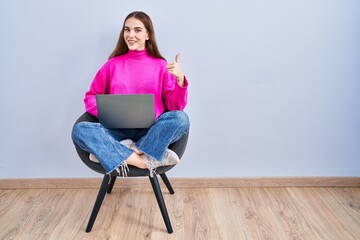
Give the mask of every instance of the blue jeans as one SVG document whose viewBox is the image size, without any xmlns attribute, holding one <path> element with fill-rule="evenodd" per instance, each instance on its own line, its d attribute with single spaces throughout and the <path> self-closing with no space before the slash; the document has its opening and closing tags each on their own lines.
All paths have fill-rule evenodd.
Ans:
<svg viewBox="0 0 360 240">
<path fill-rule="evenodd" d="M 158 161 L 161 161 L 168 146 L 172 143 L 178 140 L 189 131 L 189 120 L 186 113 L 182 111 L 170 111 L 162 114 L 150 129 L 108 129 L 99 123 L 87 122 L 82 122 L 78 123 L 73 127 L 72 134 L 72 139 L 75 145 L 87 152 L 92 153 L 98 160 L 108 174 L 118 168 L 134 151 L 119 143 L 125 139 L 130 139 L 134 141 L 135 147 L 150 157 Z"/>
</svg>

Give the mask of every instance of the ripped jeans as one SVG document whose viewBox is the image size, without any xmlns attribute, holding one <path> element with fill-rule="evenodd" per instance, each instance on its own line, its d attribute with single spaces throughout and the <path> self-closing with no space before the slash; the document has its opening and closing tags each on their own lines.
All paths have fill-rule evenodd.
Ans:
<svg viewBox="0 0 360 240">
<path fill-rule="evenodd" d="M 120 166 L 134 151 L 119 143 L 125 139 L 130 139 L 134 141 L 135 147 L 148 156 L 158 161 L 161 161 L 168 146 L 172 143 L 178 140 L 189 131 L 189 120 L 187 114 L 182 111 L 170 111 L 162 114 L 150 129 L 108 129 L 99 123 L 87 122 L 82 122 L 78 123 L 73 127 L 72 134 L 72 139 L 74 144 L 85 151 L 93 154 L 100 162 L 107 174 L 109 174 Z"/>
</svg>

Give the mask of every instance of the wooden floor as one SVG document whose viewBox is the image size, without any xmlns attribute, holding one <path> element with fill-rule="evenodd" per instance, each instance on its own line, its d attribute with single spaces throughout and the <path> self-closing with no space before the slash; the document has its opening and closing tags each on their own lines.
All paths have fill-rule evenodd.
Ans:
<svg viewBox="0 0 360 240">
<path fill-rule="evenodd" d="M 152 239 L 156 240 L 167 239 L 205 240 L 258 239 L 290 240 L 303 239 L 309 240 L 316 239 L 327 240 L 360 239 L 360 188 L 300 187 L 285 188 L 281 187 L 267 188 L 254 187 L 240 188 L 175 188 L 175 194 L 171 195 L 164 189 L 162 189 L 174 230 L 174 234 L 168 234 L 150 184 L 140 188 L 115 188 L 111 194 L 107 194 L 93 228 L 90 233 L 85 233 L 85 228 L 92 208 L 97 195 L 97 189 L 18 189 L 0 190 L 0 239 L 53 239 L 57 240 L 86 239 L 90 240 L 99 239 L 120 239 L 124 240 Z"/>
</svg>

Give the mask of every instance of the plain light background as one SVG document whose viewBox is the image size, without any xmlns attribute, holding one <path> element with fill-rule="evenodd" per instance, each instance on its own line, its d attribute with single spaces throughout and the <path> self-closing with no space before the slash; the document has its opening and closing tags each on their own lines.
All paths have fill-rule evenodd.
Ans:
<svg viewBox="0 0 360 240">
<path fill-rule="evenodd" d="M 90 177 L 99 176 L 84 165 L 76 154 L 70 136 L 73 123 L 84 111 L 83 98 L 94 76 L 114 48 L 124 19 L 131 11 L 140 10 L 149 14 L 153 21 L 160 50 L 169 61 L 174 61 L 175 54 L 181 52 L 181 63 L 189 81 L 189 102 L 186 110 L 191 120 L 191 131 L 188 146 L 182 162 L 168 174 L 173 177 L 345 176 L 360 176 L 360 2 L 356 0 L 280 0 L 174 1 L 124 1 L 68 0 L 56 1 L 34 0 L 1 0 L 0 8 L 0 178 L 45 178 Z"/>
</svg>

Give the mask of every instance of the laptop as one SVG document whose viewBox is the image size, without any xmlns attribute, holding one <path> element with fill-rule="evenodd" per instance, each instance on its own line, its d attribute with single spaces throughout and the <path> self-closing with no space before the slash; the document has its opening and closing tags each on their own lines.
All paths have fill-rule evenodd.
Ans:
<svg viewBox="0 0 360 240">
<path fill-rule="evenodd" d="M 108 129 L 129 128 L 150 128 L 155 122 L 154 100 L 154 96 L 151 94 L 123 94 L 119 95 L 109 94 L 99 94 L 101 95 L 96 95 L 96 99 L 98 111 L 99 122 Z"/>
</svg>

